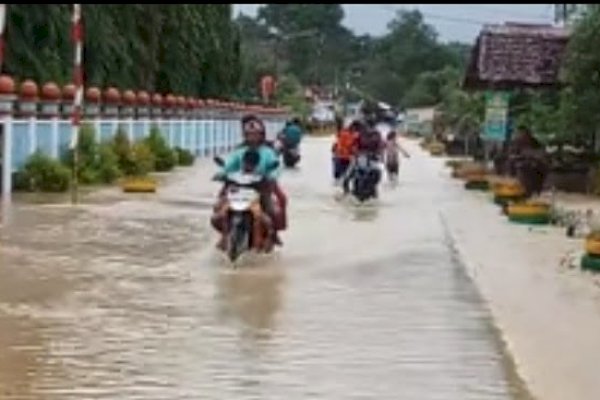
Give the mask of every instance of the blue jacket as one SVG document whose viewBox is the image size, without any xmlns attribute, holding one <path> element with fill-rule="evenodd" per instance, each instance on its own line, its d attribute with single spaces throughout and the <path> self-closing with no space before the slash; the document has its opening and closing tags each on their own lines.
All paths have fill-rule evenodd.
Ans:
<svg viewBox="0 0 600 400">
<path fill-rule="evenodd" d="M 283 131 L 283 135 L 287 143 L 292 146 L 297 146 L 300 142 L 302 138 L 302 129 L 298 125 L 294 124 L 290 124 L 285 127 Z"/>
<path fill-rule="evenodd" d="M 264 144 L 259 146 L 257 150 L 260 156 L 260 160 L 257 168 L 257 172 L 269 179 L 275 180 L 279 177 L 280 171 L 280 167 L 269 171 L 268 166 L 280 159 L 274 149 L 267 145 Z M 238 172 L 242 169 L 242 162 L 244 153 L 248 150 L 248 145 L 243 145 L 236 149 L 228 156 L 224 167 L 223 172 L 227 174 Z"/>
</svg>

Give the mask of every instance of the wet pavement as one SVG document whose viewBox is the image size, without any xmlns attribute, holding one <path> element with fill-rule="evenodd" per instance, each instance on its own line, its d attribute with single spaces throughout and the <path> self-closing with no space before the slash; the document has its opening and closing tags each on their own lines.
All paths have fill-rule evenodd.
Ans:
<svg viewBox="0 0 600 400">
<path fill-rule="evenodd" d="M 448 197 L 439 161 L 429 159 L 410 146 L 416 156 L 402 163 L 398 188 L 385 184 L 377 204 L 358 207 L 336 197 L 330 180 L 329 139 L 307 139 L 300 170 L 283 172 L 283 184 L 290 196 L 290 230 L 284 234 L 285 248 L 272 256 L 246 257 L 236 270 L 214 250 L 215 235 L 208 228 L 210 206 L 218 186 L 209 180 L 215 168 L 207 161 L 170 177 L 157 195 L 125 196 L 110 190 L 93 194 L 79 207 L 18 201 L 5 216 L 0 247 L 0 398 L 24 400 L 87 399 L 290 399 L 529 400 L 518 380 L 479 295 L 456 256 L 439 210 Z"/>
</svg>

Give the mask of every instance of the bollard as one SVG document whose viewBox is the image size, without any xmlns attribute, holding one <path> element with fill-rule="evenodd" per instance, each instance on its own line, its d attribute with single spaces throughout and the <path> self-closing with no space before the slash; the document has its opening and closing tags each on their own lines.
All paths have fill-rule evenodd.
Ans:
<svg viewBox="0 0 600 400">
<path fill-rule="evenodd" d="M 36 83 L 31 80 L 26 80 L 21 84 L 20 93 L 17 111 L 17 116 L 24 118 L 30 118 L 35 117 L 37 111 L 38 97 L 38 87 Z"/>
<path fill-rule="evenodd" d="M 63 86 L 62 93 L 62 101 L 61 114 L 64 119 L 70 119 L 72 115 L 73 109 L 73 104 L 76 90 L 75 85 L 71 84 L 66 84 L 68 85 Z"/>
<path fill-rule="evenodd" d="M 149 95 L 146 91 L 139 91 L 136 95 L 136 99 L 135 118 L 139 121 L 141 121 L 142 127 L 143 137 L 148 137 L 150 129 L 150 124 L 149 120 L 151 99 Z"/>
<path fill-rule="evenodd" d="M 109 140 L 113 138 L 118 128 L 119 122 L 119 113 L 122 102 L 122 96 L 119 90 L 114 87 L 108 87 L 103 94 L 103 104 L 102 108 L 103 120 L 101 126 L 101 131 L 100 135 L 103 140 Z"/>
<path fill-rule="evenodd" d="M 125 118 L 130 119 L 134 118 L 134 112 L 137 100 L 135 93 L 131 90 L 124 90 L 122 98 L 122 105 L 120 115 Z"/>
<path fill-rule="evenodd" d="M 198 121 L 199 131 L 199 136 L 200 156 L 205 157 L 209 156 L 208 142 L 209 134 L 209 125 L 208 108 L 207 101 L 200 99 L 198 103 L 197 117 Z"/>
<path fill-rule="evenodd" d="M 168 145 L 172 149 L 174 146 L 174 120 L 173 122 L 174 115 L 174 111 L 177 102 L 175 96 L 169 93 L 164 99 L 163 106 L 163 118 L 168 119 L 167 130 L 164 134 L 167 138 Z"/>
<path fill-rule="evenodd" d="M 48 153 L 55 159 L 59 158 L 58 119 L 60 112 L 60 103 L 61 91 L 57 84 L 53 82 L 48 82 L 43 85 L 41 92 L 41 98 L 39 115 L 41 120 L 47 119 L 51 120 L 49 136 L 50 134 L 50 141 L 46 142 L 48 147 Z"/>
<path fill-rule="evenodd" d="M 89 87 L 85 93 L 85 98 L 84 117 L 92 119 L 97 119 L 100 114 L 100 109 L 101 97 L 102 97 L 100 89 L 96 87 Z"/>
<path fill-rule="evenodd" d="M 146 91 L 139 91 L 137 94 L 137 99 L 136 103 L 137 107 L 135 109 L 135 115 L 136 119 L 144 120 L 148 118 L 150 114 L 151 99 L 149 95 Z"/>
<path fill-rule="evenodd" d="M 48 82 L 43 85 L 41 92 L 41 97 L 39 115 L 42 118 L 48 119 L 55 118 L 59 115 L 59 105 L 60 101 L 61 93 L 60 89 L 56 83 L 52 82 Z"/>
<path fill-rule="evenodd" d="M 156 93 L 152 95 L 151 100 L 152 107 L 151 108 L 151 118 L 157 122 L 162 119 L 163 115 L 163 96 L 160 94 Z"/>
<path fill-rule="evenodd" d="M 22 160 L 19 164 L 35 152 L 38 147 L 36 132 L 36 118 L 39 91 L 36 83 L 31 80 L 26 80 L 21 84 L 18 107 L 17 116 L 19 118 L 27 120 L 27 139 L 20 135 L 14 137 L 13 140 L 17 140 L 22 144 L 28 144 L 27 148 L 18 145 L 14 147 L 18 149 L 17 160 Z"/>
<path fill-rule="evenodd" d="M 137 102 L 137 98 L 135 94 L 132 90 L 124 90 L 122 99 L 121 118 L 126 120 L 126 123 L 122 126 L 126 127 L 127 136 L 131 145 L 135 142 L 133 122 L 135 111 L 135 107 Z"/>
<path fill-rule="evenodd" d="M 197 141 L 197 132 L 196 128 L 197 126 L 194 122 L 194 116 L 197 105 L 197 99 L 188 96 L 187 101 L 187 105 L 185 115 L 185 149 L 189 151 L 196 157 Z"/>
<path fill-rule="evenodd" d="M 84 96 L 85 100 L 83 111 L 83 116 L 91 122 L 94 126 L 95 135 L 95 139 L 97 143 L 101 142 L 102 137 L 101 134 L 101 130 L 99 118 L 101 110 L 100 107 L 102 95 L 101 90 L 97 87 L 89 87 L 85 92 Z"/>
<path fill-rule="evenodd" d="M 119 114 L 119 110 L 121 103 L 122 98 L 119 90 L 113 87 L 110 87 L 105 90 L 104 95 L 104 104 L 102 109 L 103 115 L 106 119 L 114 118 L 112 119 L 118 118 Z"/>
</svg>

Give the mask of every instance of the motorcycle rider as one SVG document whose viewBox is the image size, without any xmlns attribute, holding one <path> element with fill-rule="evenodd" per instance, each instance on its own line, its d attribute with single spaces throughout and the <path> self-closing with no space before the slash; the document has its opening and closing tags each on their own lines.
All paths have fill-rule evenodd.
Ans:
<svg viewBox="0 0 600 400">
<path fill-rule="evenodd" d="M 266 141 L 266 132 L 264 122 L 254 115 L 246 115 L 241 119 L 244 141 L 227 159 L 221 173 L 226 174 L 237 172 L 243 168 L 243 162 L 245 153 L 250 150 L 254 151 L 260 156 L 255 171 L 266 178 L 261 193 L 261 205 L 274 223 L 273 240 L 274 244 L 283 245 L 277 231 L 287 229 L 287 197 L 278 184 L 279 169 L 272 170 L 268 167 L 279 160 L 275 151 Z M 224 231 L 222 222 L 225 216 L 218 212 L 225 200 L 225 187 L 220 193 L 213 217 L 211 221 L 214 228 L 222 233 L 223 237 L 219 243 L 220 248 L 224 247 L 225 243 Z M 272 199 L 272 194 L 276 196 L 280 211 L 276 212 Z"/>
<path fill-rule="evenodd" d="M 351 163 L 354 152 L 355 145 L 359 128 L 358 123 L 354 122 L 347 127 L 343 127 L 341 120 L 338 123 L 338 130 L 332 150 L 334 159 L 334 179 L 337 181 L 344 176 Z"/>
<path fill-rule="evenodd" d="M 410 156 L 397 140 L 397 133 L 393 130 L 388 133 L 385 144 L 385 164 L 388 175 L 392 178 L 398 177 L 400 160 L 399 157 L 399 153 L 402 153 L 403 157 L 410 158 Z"/>
<path fill-rule="evenodd" d="M 369 124 L 365 125 L 359 123 L 358 126 L 359 131 L 353 152 L 353 160 L 360 154 L 364 154 L 372 161 L 379 162 L 382 160 L 385 147 L 385 143 L 382 138 L 380 133 Z M 349 168 L 343 182 L 344 193 L 349 193 L 349 183 L 353 176 L 354 170 L 354 161 Z M 374 172 L 375 176 L 375 185 L 378 185 L 381 179 L 381 171 L 379 168 L 375 168 Z"/>
<path fill-rule="evenodd" d="M 280 135 L 280 140 L 283 146 L 293 149 L 298 147 L 301 141 L 303 133 L 300 121 L 298 118 L 294 118 L 287 122 L 285 126 Z"/>
</svg>

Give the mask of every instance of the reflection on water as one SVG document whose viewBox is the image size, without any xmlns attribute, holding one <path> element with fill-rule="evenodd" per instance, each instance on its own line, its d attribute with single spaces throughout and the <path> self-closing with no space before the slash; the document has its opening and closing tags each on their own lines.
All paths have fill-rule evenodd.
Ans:
<svg viewBox="0 0 600 400">
<path fill-rule="evenodd" d="M 313 140 L 305 144 L 302 170 L 284 173 L 284 184 L 290 191 L 292 229 L 284 234 L 285 248 L 273 257 L 250 257 L 236 270 L 213 250 L 215 237 L 208 229 L 209 206 L 218 187 L 210 182 L 210 161 L 168 180 L 156 196 L 125 197 L 114 190 L 88 196 L 81 206 L 39 205 L 17 200 L 3 229 L 0 253 L 0 398 L 24 400 L 136 399 L 344 399 L 469 400 L 526 399 L 497 338 L 485 307 L 448 244 L 435 202 L 446 201 L 437 173 L 416 157 L 402 166 L 399 189 L 385 188 L 377 204 L 352 208 L 334 200 L 329 178 L 320 173 L 331 164 L 325 141 Z"/>
<path fill-rule="evenodd" d="M 284 277 L 282 268 L 266 268 L 258 270 L 248 269 L 249 270 L 226 271 L 219 274 L 217 280 L 219 305 L 221 313 L 224 318 L 238 320 L 246 335 L 258 339 L 269 339 L 276 329 L 276 317 L 282 302 Z"/>
</svg>

